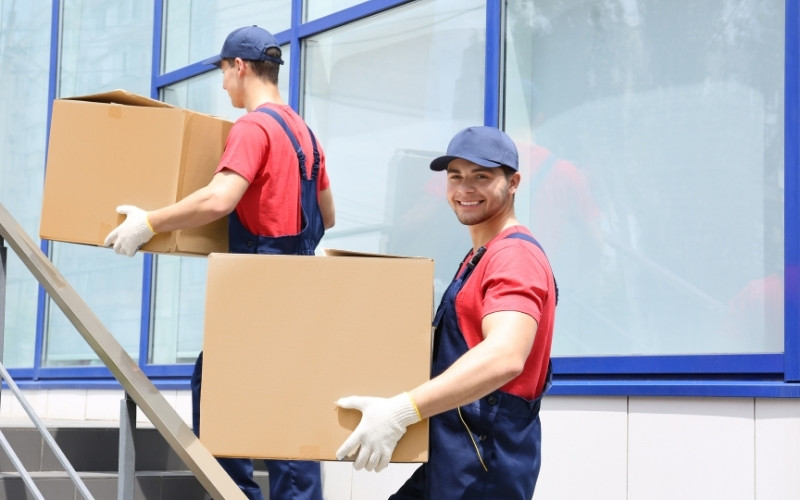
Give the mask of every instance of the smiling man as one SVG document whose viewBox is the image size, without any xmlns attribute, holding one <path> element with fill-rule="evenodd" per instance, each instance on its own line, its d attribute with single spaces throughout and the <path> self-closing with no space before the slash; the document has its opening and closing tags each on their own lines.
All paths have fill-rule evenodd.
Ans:
<svg viewBox="0 0 800 500">
<path fill-rule="evenodd" d="M 390 398 L 353 396 L 339 399 L 338 406 L 362 411 L 362 421 L 336 453 L 339 460 L 355 454 L 354 468 L 380 471 L 388 465 L 393 451 L 408 425 L 430 417 L 430 440 L 429 461 L 421 466 L 390 499 L 478 499 L 531 500 L 540 469 L 541 448 L 540 401 L 550 382 L 550 358 L 557 292 L 550 265 L 540 245 L 514 215 L 514 195 L 520 184 L 517 149 L 507 134 L 493 127 L 470 127 L 453 136 L 445 155 L 432 161 L 430 169 L 447 172 L 447 199 L 460 222 L 468 227 L 473 244 L 444 295 L 434 318 L 435 332 L 431 379 L 415 388 Z"/>
</svg>

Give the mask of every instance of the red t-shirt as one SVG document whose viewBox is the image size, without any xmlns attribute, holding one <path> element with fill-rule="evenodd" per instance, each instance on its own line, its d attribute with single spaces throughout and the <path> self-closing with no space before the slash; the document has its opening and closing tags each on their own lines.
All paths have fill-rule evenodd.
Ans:
<svg viewBox="0 0 800 500">
<path fill-rule="evenodd" d="M 244 226 L 253 234 L 268 236 L 284 236 L 298 233 L 301 227 L 300 178 L 297 155 L 286 133 L 274 118 L 262 112 L 252 111 L 239 118 L 232 127 L 227 138 L 226 147 L 216 171 L 228 169 L 247 179 L 250 184 L 236 207 L 236 211 Z M 306 156 L 306 173 L 310 177 L 313 163 L 313 147 L 306 123 L 287 105 L 264 104 L 280 114 L 296 137 Z M 318 192 L 329 187 L 329 181 L 325 164 L 325 157 L 318 139 L 317 146 L 320 156 L 320 167 L 318 175 Z"/>
<path fill-rule="evenodd" d="M 521 374 L 500 389 L 527 399 L 536 399 L 544 388 L 550 356 L 555 314 L 555 286 L 552 272 L 545 254 L 535 245 L 525 240 L 504 237 L 517 232 L 531 235 L 524 226 L 512 226 L 494 237 L 486 246 L 486 251 L 456 298 L 456 309 L 459 326 L 469 348 L 473 348 L 483 340 L 481 322 L 486 315 L 501 311 L 518 311 L 533 317 L 538 324 L 533 345 Z"/>
</svg>

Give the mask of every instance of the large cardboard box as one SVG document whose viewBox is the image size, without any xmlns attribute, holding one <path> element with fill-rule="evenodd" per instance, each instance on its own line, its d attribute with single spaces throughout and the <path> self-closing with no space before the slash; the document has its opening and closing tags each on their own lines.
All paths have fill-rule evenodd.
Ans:
<svg viewBox="0 0 800 500">
<path fill-rule="evenodd" d="M 200 419 L 200 440 L 216 456 L 285 459 L 336 460 L 335 453 L 360 421 L 361 412 L 336 408 L 335 401 L 341 397 L 353 395 L 390 397 L 411 389 L 430 378 L 433 295 L 433 260 L 425 258 L 401 258 L 330 251 L 328 256 L 294 256 L 218 254 L 209 255 L 205 315 L 203 382 Z M 409 427 L 393 454 L 392 462 L 425 462 L 428 455 L 428 419 Z"/>
<path fill-rule="evenodd" d="M 54 100 L 53 106 L 39 237 L 52 240 L 102 246 L 108 233 L 125 219 L 115 211 L 118 205 L 129 204 L 145 209 L 155 209 L 175 202 L 209 183 L 223 151 L 232 122 L 184 109 L 122 90 L 106 93 Z M 148 252 L 204 255 L 227 251 L 227 220 L 224 218 L 206 226 L 157 235 L 141 249 Z"/>
</svg>

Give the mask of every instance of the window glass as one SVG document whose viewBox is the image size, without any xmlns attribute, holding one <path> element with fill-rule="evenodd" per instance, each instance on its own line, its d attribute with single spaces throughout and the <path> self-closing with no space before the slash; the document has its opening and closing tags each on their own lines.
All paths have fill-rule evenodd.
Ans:
<svg viewBox="0 0 800 500">
<path fill-rule="evenodd" d="M 470 246 L 468 232 L 453 215 L 444 196 L 445 175 L 429 171 L 430 160 L 444 152 L 451 137 L 463 127 L 483 124 L 485 28 L 485 4 L 479 0 L 441 0 L 409 4 L 312 38 L 305 41 L 305 117 L 321 141 L 325 151 L 337 213 L 335 227 L 324 236 L 321 246 L 371 252 L 434 257 L 437 295 L 449 283 L 456 266 Z"/>
<path fill-rule="evenodd" d="M 33 0 L 29 2 L 0 2 L 0 74 L 3 80 L 0 88 L 0 155 L 0 203 L 34 240 L 38 241 L 39 225 L 45 157 L 49 74 L 51 7 L 51 0 Z M 38 289 L 36 280 L 6 242 L 8 258 L 7 262 L 4 343 L 2 361 L 8 367 L 33 367 Z"/>
<path fill-rule="evenodd" d="M 156 283 L 153 298 L 153 331 L 150 342 L 148 363 L 155 364 L 193 363 L 202 349 L 204 309 L 207 269 L 207 259 L 200 257 L 185 257 L 158 255 L 156 262 Z"/>
<path fill-rule="evenodd" d="M 215 69 L 204 73 L 200 75 L 166 87 L 162 89 L 161 100 L 175 106 L 204 113 L 234 121 L 246 112 L 242 109 L 233 108 L 229 96 L 222 86 L 222 70 Z M 278 86 L 284 101 L 288 102 L 290 62 L 290 47 L 287 43 L 281 47 L 284 64 L 280 66 L 278 82 Z"/>
<path fill-rule="evenodd" d="M 202 347 L 207 258 L 158 255 L 156 259 L 155 287 L 153 297 L 153 330 L 150 343 L 148 362 L 155 364 L 193 363 Z M 215 70 L 162 89 L 162 97 L 165 102 L 184 108 L 209 114 L 233 121 L 244 114 L 245 110 L 233 108 L 227 93 L 222 88 L 222 72 Z M 289 49 L 288 45 L 282 47 L 285 64 L 280 68 L 279 87 L 282 97 L 286 100 L 288 95 Z"/>
<path fill-rule="evenodd" d="M 169 72 L 219 53 L 225 39 L 230 32 L 239 27 L 254 24 L 262 27 L 274 34 L 289 29 L 291 21 L 291 0 L 171 0 L 166 2 L 165 14 L 164 59 L 164 71 Z"/>
<path fill-rule="evenodd" d="M 100 0 L 68 0 L 63 3 L 62 14 L 62 41 L 60 57 L 59 97 L 66 97 L 116 89 L 123 89 L 148 96 L 150 92 L 153 26 L 153 7 L 147 3 L 134 0 L 122 0 L 111 2 Z"/>
<path fill-rule="evenodd" d="M 134 0 L 107 2 L 100 0 L 67 0 L 63 6 L 63 26 L 60 74 L 60 97 L 83 95 L 120 88 L 143 95 L 149 95 L 152 48 L 153 9 L 151 4 Z M 131 356 L 138 359 L 141 309 L 142 257 L 139 253 L 131 259 L 117 255 L 110 249 L 54 242 L 52 256 L 54 264 Z M 95 354 L 56 305 L 51 302 L 42 363 L 48 366 L 100 364 Z"/>
<path fill-rule="evenodd" d="M 604 2 L 553 0 L 508 0 L 505 126 L 520 147 L 526 186 L 518 196 L 518 215 L 529 223 L 549 254 L 560 289 L 560 305 L 553 350 L 556 355 L 607 355 L 782 352 L 783 348 L 783 225 L 784 1 L 770 0 L 755 3 L 745 0 L 624 0 Z"/>
<path fill-rule="evenodd" d="M 310 21 L 322 17 L 353 6 L 363 2 L 363 0 L 308 0 L 305 2 L 306 6 L 305 20 Z"/>
</svg>

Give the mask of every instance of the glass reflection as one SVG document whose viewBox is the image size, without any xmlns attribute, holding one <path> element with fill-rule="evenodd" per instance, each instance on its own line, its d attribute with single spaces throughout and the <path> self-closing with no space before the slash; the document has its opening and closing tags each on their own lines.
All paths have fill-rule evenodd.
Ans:
<svg viewBox="0 0 800 500">
<path fill-rule="evenodd" d="M 485 20 L 484 1 L 451 0 L 413 3 L 307 40 L 304 109 L 307 121 L 319 136 L 325 148 L 337 210 L 337 226 L 325 236 L 321 246 L 360 251 L 431 257 L 435 259 L 436 295 L 442 293 L 470 245 L 469 234 L 451 212 L 444 195 L 445 177 L 429 171 L 428 164 L 433 157 L 440 155 L 455 132 L 467 126 L 483 123 Z"/>
<path fill-rule="evenodd" d="M 525 197 L 532 229 L 548 251 L 562 292 L 553 351 L 560 355 L 781 352 L 783 348 L 783 120 L 784 2 L 776 0 L 761 2 L 711 0 L 675 2 L 622 0 L 610 2 L 531 1 L 509 0 L 506 93 L 506 127 L 525 153 L 530 184 Z"/>
<path fill-rule="evenodd" d="M 0 151 L 0 203 L 36 242 L 38 236 L 45 158 L 49 75 L 47 71 L 50 54 L 51 1 L 34 0 L 27 2 L 0 2 L 0 74 L 2 78 L 0 89 L 0 137 L 4 141 Z M 6 242 L 7 256 L 5 283 L 5 311 L 4 338 L 2 362 L 8 367 L 33 367 L 38 293 L 38 283 Z"/>
<path fill-rule="evenodd" d="M 104 2 L 96 0 L 70 0 L 63 5 L 63 36 L 60 71 L 60 96 L 65 97 L 102 92 L 120 88 L 143 95 L 149 95 L 152 48 L 153 8 L 145 2 Z M 134 359 L 138 358 L 141 314 L 142 255 L 138 255 L 131 259 L 123 258 L 108 249 L 54 242 L 51 257 L 54 264 Z M 50 301 L 43 358 L 43 365 L 50 366 L 97 365 L 101 362 L 88 345 L 56 305 Z"/>
</svg>

